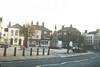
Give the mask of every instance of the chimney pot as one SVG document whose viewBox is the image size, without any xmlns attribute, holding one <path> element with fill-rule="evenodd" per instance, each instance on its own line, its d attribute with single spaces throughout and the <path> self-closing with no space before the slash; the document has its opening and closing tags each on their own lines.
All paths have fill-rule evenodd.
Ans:
<svg viewBox="0 0 100 67">
<path fill-rule="evenodd" d="M 44 21 L 42 24 L 43 28 L 44 26 Z"/>
<path fill-rule="evenodd" d="M 62 25 L 62 29 L 64 29 L 64 25 Z"/>
<path fill-rule="evenodd" d="M 85 33 L 87 33 L 87 30 L 85 30 Z"/>
<path fill-rule="evenodd" d="M 8 27 L 11 27 L 11 21 L 9 21 Z"/>
<path fill-rule="evenodd" d="M 39 25 L 39 22 L 37 20 L 37 25 Z"/>
<path fill-rule="evenodd" d="M 70 26 L 72 29 L 72 24 Z"/>
<path fill-rule="evenodd" d="M 33 21 L 31 21 L 31 25 L 33 25 Z"/>
</svg>

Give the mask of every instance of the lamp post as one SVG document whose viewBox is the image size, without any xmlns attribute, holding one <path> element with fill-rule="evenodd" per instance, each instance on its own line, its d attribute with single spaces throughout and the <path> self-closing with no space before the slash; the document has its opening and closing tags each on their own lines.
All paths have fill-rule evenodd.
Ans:
<svg viewBox="0 0 100 67">
<path fill-rule="evenodd" d="M 70 47 L 69 45 L 70 41 L 70 32 L 68 32 L 68 40 L 67 49 L 67 53 L 69 53 Z"/>
<path fill-rule="evenodd" d="M 50 43 L 48 47 L 52 47 L 52 32 L 51 30 L 50 37 Z"/>
<path fill-rule="evenodd" d="M 63 31 L 62 29 L 62 38 L 61 36 L 62 43 L 62 47 L 64 47 L 64 41 L 63 34 L 64 36 Z"/>
</svg>

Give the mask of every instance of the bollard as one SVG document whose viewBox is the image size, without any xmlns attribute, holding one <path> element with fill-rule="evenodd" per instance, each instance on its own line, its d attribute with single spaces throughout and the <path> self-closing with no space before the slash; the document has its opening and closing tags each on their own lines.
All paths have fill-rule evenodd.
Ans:
<svg viewBox="0 0 100 67">
<path fill-rule="evenodd" d="M 32 47 L 30 50 L 30 56 L 32 56 Z"/>
<path fill-rule="evenodd" d="M 14 49 L 14 56 L 16 56 L 16 46 Z"/>
<path fill-rule="evenodd" d="M 43 56 L 44 54 L 45 49 L 43 47 Z"/>
<path fill-rule="evenodd" d="M 50 55 L 50 48 L 48 48 L 48 52 L 47 55 Z"/>
<path fill-rule="evenodd" d="M 25 48 L 23 48 L 22 55 L 23 56 L 25 56 Z"/>
<path fill-rule="evenodd" d="M 2 56 L 6 56 L 6 49 L 8 48 L 4 47 L 4 55 Z"/>
<path fill-rule="evenodd" d="M 39 48 L 37 48 L 37 55 L 39 55 Z"/>
</svg>

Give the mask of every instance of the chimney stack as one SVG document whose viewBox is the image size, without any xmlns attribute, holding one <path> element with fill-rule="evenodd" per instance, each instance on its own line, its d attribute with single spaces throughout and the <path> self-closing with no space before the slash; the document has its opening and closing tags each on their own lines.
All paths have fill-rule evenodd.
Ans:
<svg viewBox="0 0 100 67">
<path fill-rule="evenodd" d="M 37 20 L 37 25 L 39 25 L 39 22 Z"/>
<path fill-rule="evenodd" d="M 62 29 L 64 29 L 64 25 L 62 25 Z"/>
<path fill-rule="evenodd" d="M 70 26 L 72 29 L 72 24 Z"/>
<path fill-rule="evenodd" d="M 8 27 L 11 27 L 11 21 L 9 21 Z"/>
<path fill-rule="evenodd" d="M 44 21 L 42 24 L 43 28 L 44 26 Z"/>
<path fill-rule="evenodd" d="M 33 21 L 31 21 L 31 27 L 33 25 Z"/>
<path fill-rule="evenodd" d="M 85 30 L 85 33 L 87 33 L 87 30 Z"/>
</svg>

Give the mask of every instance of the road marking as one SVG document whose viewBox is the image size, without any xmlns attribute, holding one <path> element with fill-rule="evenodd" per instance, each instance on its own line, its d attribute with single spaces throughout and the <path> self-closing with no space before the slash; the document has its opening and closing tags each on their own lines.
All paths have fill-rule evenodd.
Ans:
<svg viewBox="0 0 100 67">
<path fill-rule="evenodd" d="M 23 61 L 16 61 L 19 62 L 25 62 Z"/>
<path fill-rule="evenodd" d="M 0 62 L 1 63 L 14 63 L 12 62 Z"/>
<path fill-rule="evenodd" d="M 7 62 L 0 62 L 1 63 L 10 63 L 21 62 L 25 62 L 23 61 L 7 61 L 9 62 L 5 61 Z"/>
<path fill-rule="evenodd" d="M 96 57 L 91 57 L 91 59 L 96 59 Z"/>
<path fill-rule="evenodd" d="M 80 62 L 90 60 L 88 59 L 83 59 L 83 60 L 71 61 L 61 63 L 51 64 L 39 65 L 35 67 L 39 67 L 48 66 L 52 66 L 63 65 L 69 63 L 79 63 Z"/>
<path fill-rule="evenodd" d="M 62 59 L 64 57 L 68 57 L 79 56 L 90 54 L 93 54 L 93 52 L 89 52 L 91 53 L 83 53 L 70 55 L 66 54 L 68 55 L 64 55 L 58 54 L 58 57 L 59 55 Z"/>
</svg>

